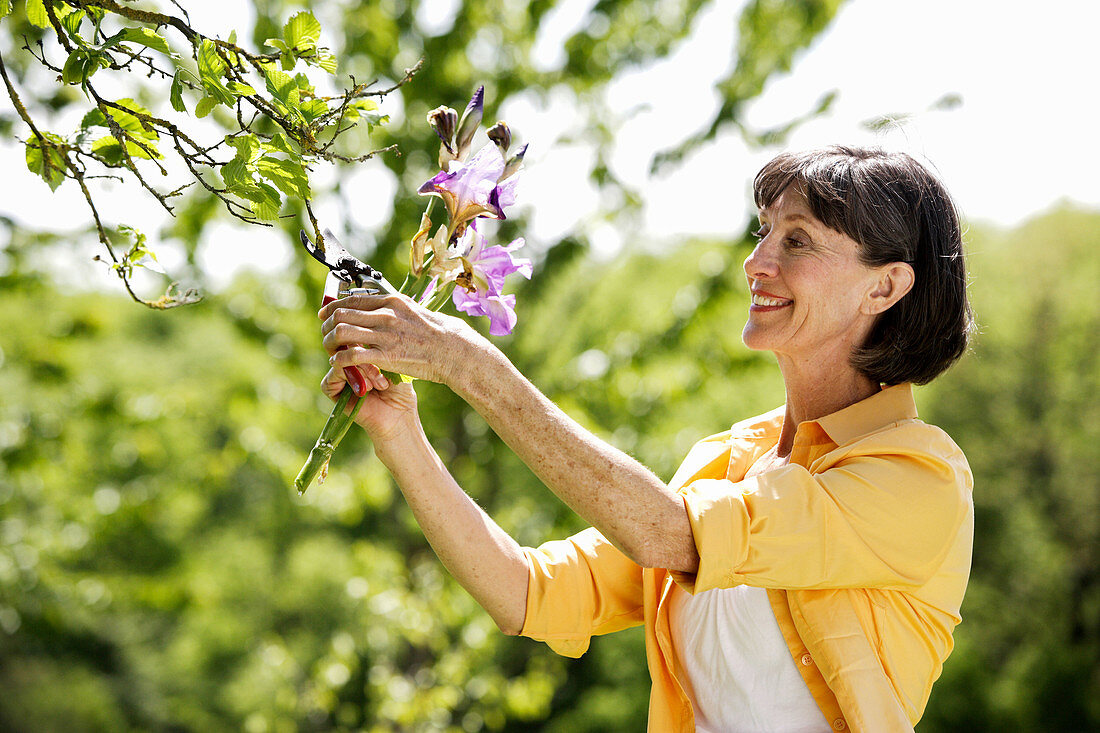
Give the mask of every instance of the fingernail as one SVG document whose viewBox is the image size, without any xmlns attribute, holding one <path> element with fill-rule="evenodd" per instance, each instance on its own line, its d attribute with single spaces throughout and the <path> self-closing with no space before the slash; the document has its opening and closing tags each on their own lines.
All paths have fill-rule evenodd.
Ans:
<svg viewBox="0 0 1100 733">
<path fill-rule="evenodd" d="M 336 355 L 332 355 L 329 360 L 330 365 L 334 365 L 336 361 Z"/>
<path fill-rule="evenodd" d="M 361 391 L 360 387 L 358 383 L 352 383 L 352 387 L 353 391 L 356 396 L 361 396 Z"/>
</svg>

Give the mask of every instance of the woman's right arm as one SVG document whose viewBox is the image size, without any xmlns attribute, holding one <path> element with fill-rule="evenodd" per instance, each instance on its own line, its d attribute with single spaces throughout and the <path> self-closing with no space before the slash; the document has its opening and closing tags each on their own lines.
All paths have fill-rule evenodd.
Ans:
<svg viewBox="0 0 1100 733">
<path fill-rule="evenodd" d="M 683 499 L 637 460 L 582 427 L 544 395 L 512 365 L 504 355 L 460 319 L 428 311 L 403 296 L 354 296 L 328 304 L 321 310 L 323 342 L 338 367 L 371 365 L 448 385 L 485 418 L 492 428 L 553 493 L 640 566 L 694 572 L 699 560 Z"/>
<path fill-rule="evenodd" d="M 394 476 L 418 524 L 444 566 L 489 614 L 504 633 L 515 635 L 522 630 L 526 612 L 529 569 L 527 558 L 517 542 L 493 521 L 459 486 L 427 440 L 417 413 L 415 394 L 410 384 L 386 385 L 374 367 L 366 367 L 368 383 L 388 388 L 371 390 L 360 400 L 356 421 L 370 433 L 376 454 Z M 337 395 L 345 382 L 340 369 L 329 371 L 322 385 L 330 396 Z"/>
</svg>

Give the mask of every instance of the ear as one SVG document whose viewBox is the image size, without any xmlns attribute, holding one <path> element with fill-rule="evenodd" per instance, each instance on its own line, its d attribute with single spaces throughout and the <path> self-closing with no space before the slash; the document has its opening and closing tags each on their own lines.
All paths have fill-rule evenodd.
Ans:
<svg viewBox="0 0 1100 733">
<path fill-rule="evenodd" d="M 915 280 L 915 276 L 912 266 L 903 262 L 895 262 L 876 268 L 878 278 L 868 293 L 862 310 L 869 315 L 875 315 L 886 311 L 911 290 Z"/>
</svg>

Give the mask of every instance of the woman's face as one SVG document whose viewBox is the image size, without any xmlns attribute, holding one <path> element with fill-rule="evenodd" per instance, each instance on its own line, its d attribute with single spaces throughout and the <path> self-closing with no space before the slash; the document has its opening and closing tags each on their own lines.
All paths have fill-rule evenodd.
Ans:
<svg viewBox="0 0 1100 733">
<path fill-rule="evenodd" d="M 788 188 L 769 206 L 760 210 L 759 242 L 744 263 L 751 295 L 748 319 L 743 331 L 743 341 L 751 349 L 771 351 L 799 362 L 825 367 L 839 363 L 846 365 L 853 349 L 863 344 L 874 321 L 876 310 L 873 294 L 881 284 L 880 270 L 863 265 L 858 256 L 858 244 L 848 236 L 827 227 L 814 217 L 803 197 L 796 189 Z"/>
</svg>

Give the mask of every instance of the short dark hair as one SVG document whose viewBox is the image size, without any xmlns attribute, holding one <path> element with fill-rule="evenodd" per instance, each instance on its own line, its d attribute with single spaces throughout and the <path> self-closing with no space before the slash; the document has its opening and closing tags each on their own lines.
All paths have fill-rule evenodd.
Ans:
<svg viewBox="0 0 1100 733">
<path fill-rule="evenodd" d="M 878 317 L 865 343 L 854 351 L 850 361 L 862 374 L 882 384 L 927 383 L 944 371 L 965 352 L 974 321 L 967 297 L 967 282 L 959 218 L 954 204 L 943 183 L 910 155 L 858 147 L 834 146 L 798 153 L 784 152 L 762 167 L 754 181 L 754 199 L 760 209 L 771 205 L 792 183 L 803 196 L 817 220 L 858 242 L 861 262 L 871 267 L 897 262 L 910 263 L 916 278 L 911 291 Z"/>
</svg>

